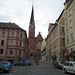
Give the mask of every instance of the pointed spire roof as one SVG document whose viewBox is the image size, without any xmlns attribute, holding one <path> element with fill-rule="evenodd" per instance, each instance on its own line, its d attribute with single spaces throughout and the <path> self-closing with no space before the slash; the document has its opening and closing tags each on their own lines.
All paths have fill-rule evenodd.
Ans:
<svg viewBox="0 0 75 75">
<path fill-rule="evenodd" d="M 30 26 L 33 25 L 35 25 L 34 18 L 34 10 L 32 5 L 32 9 L 30 21 Z"/>
</svg>

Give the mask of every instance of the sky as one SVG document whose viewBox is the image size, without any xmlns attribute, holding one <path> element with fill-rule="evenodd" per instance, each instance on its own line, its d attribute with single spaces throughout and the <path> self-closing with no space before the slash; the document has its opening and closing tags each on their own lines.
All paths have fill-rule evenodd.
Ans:
<svg viewBox="0 0 75 75">
<path fill-rule="evenodd" d="M 30 18 L 31 17 L 32 5 L 34 5 L 34 12 L 35 26 L 35 36 L 37 36 L 40 31 L 43 38 L 46 38 L 48 34 L 48 31 L 49 23 L 55 23 L 55 22 L 58 18 L 64 8 L 64 5 L 63 5 L 65 1 L 66 0 L 0 0 L 0 22 L 4 22 L 8 23 L 9 22 L 17 24 L 17 25 L 25 30 L 26 30 L 27 34 L 28 37 L 29 26 Z"/>
</svg>

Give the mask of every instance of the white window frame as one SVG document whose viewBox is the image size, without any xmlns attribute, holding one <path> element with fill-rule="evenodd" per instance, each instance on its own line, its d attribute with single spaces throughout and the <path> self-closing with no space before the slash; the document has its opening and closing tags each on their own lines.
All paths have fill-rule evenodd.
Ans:
<svg viewBox="0 0 75 75">
<path fill-rule="evenodd" d="M 15 34 L 13 31 L 11 35 L 13 38 Z"/>
<path fill-rule="evenodd" d="M 5 31 L 2 32 L 2 37 L 5 37 Z"/>
<path fill-rule="evenodd" d="M 72 27 L 72 20 L 70 20 L 70 27 Z"/>
<path fill-rule="evenodd" d="M 13 40 L 11 40 L 11 44 L 13 47 L 14 43 Z"/>
<path fill-rule="evenodd" d="M 69 12 L 70 16 L 72 14 L 71 9 L 70 7 Z"/>
<path fill-rule="evenodd" d="M 74 33 L 70 34 L 71 42 L 73 42 L 73 34 Z"/>
</svg>

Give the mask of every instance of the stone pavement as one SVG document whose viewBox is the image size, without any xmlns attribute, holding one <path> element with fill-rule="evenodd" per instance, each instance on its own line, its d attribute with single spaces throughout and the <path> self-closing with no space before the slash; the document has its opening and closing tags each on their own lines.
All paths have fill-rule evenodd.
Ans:
<svg viewBox="0 0 75 75">
<path fill-rule="evenodd" d="M 42 61 L 43 60 L 38 60 L 38 66 L 39 65 L 49 65 L 49 64 Z M 35 60 L 30 60 L 32 66 L 36 66 L 37 64 L 36 64 Z"/>
</svg>

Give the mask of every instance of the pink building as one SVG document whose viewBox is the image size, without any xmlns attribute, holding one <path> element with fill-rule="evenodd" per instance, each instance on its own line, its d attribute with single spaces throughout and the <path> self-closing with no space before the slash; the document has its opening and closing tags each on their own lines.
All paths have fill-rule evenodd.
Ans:
<svg viewBox="0 0 75 75">
<path fill-rule="evenodd" d="M 26 55 L 27 51 L 27 35 L 25 30 L 24 30 L 14 23 L 9 23 L 11 22 L 7 23 L 4 23 L 0 22 L 0 60 L 9 61 L 12 63 L 14 63 L 18 61 L 18 58 L 26 57 L 27 53 Z"/>
</svg>

